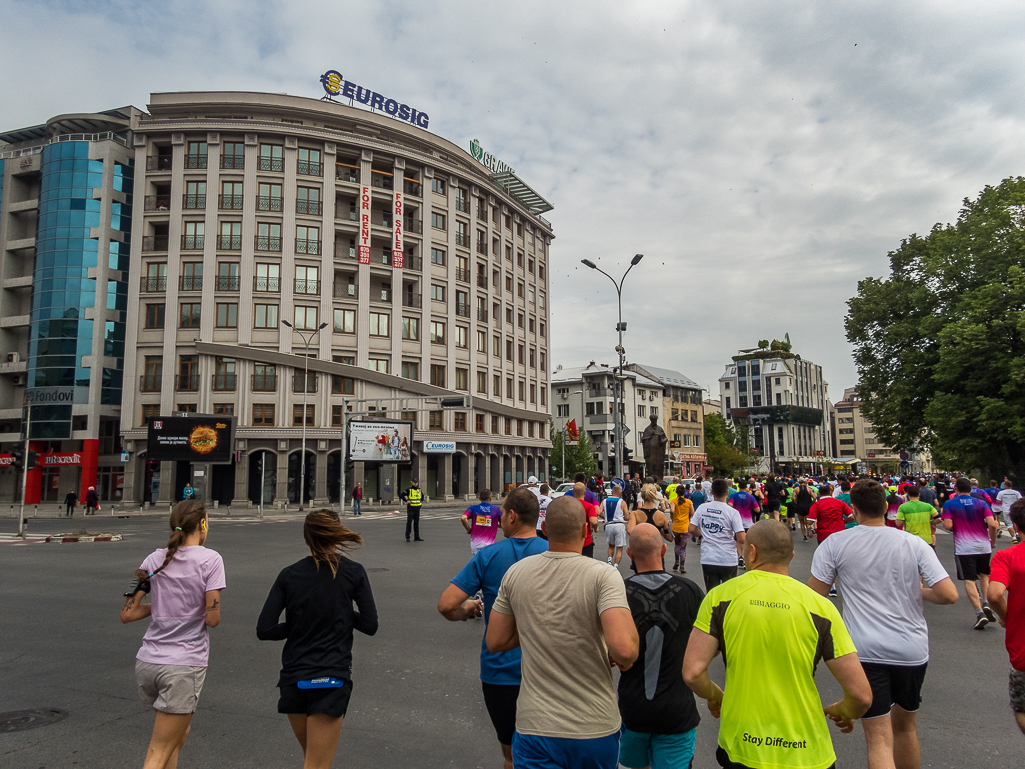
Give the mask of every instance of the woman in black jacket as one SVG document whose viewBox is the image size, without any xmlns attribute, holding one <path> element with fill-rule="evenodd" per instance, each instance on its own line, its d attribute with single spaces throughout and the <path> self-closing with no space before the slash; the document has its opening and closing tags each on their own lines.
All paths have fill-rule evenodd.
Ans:
<svg viewBox="0 0 1025 769">
<path fill-rule="evenodd" d="M 328 769 L 332 763 L 352 690 L 351 673 L 353 630 L 374 636 L 378 628 L 378 616 L 367 574 L 362 565 L 342 555 L 344 551 L 362 544 L 361 536 L 342 525 L 336 512 L 325 509 L 309 513 L 305 519 L 304 537 L 312 555 L 282 570 L 275 581 L 258 620 L 257 635 L 260 640 L 285 640 L 278 686 L 280 691 L 278 712 L 286 714 L 305 755 L 304 769 Z M 284 609 L 285 622 L 278 621 Z"/>
</svg>

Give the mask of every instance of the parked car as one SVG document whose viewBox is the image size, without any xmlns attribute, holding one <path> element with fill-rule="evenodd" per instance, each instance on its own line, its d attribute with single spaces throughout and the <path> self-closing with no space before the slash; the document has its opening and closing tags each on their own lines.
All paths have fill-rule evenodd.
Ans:
<svg viewBox="0 0 1025 769">
<path fill-rule="evenodd" d="M 557 496 L 564 495 L 568 492 L 572 491 L 574 484 L 575 483 L 570 482 L 561 484 L 557 487 L 553 493 L 553 496 Z"/>
</svg>

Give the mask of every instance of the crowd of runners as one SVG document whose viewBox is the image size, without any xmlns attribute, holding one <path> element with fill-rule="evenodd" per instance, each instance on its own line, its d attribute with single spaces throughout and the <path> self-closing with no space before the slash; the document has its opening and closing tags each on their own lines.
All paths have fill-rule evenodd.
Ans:
<svg viewBox="0 0 1025 769">
<path fill-rule="evenodd" d="M 1016 546 L 1025 532 L 1025 502 L 1009 480 L 983 488 L 971 478 L 777 478 L 772 475 L 696 482 L 611 478 L 611 493 L 581 475 L 563 496 L 532 477 L 495 504 L 486 488 L 462 516 L 471 557 L 439 597 L 438 610 L 449 621 L 483 620 L 479 673 L 484 701 L 508 769 L 688 769 L 694 764 L 699 698 L 719 724 L 715 761 L 725 769 L 827 769 L 836 763 L 828 721 L 845 734 L 862 721 L 870 769 L 911 769 L 920 766 L 916 718 L 929 659 L 928 629 L 922 603 L 954 604 L 959 592 L 935 552 L 937 528 L 953 534 L 956 573 L 975 612 L 977 631 L 996 621 L 1006 629 L 1011 707 L 1019 728 L 1025 734 L 1025 546 L 992 552 L 1005 532 Z M 278 703 L 303 750 L 305 769 L 331 767 L 352 690 L 352 633 L 375 634 L 378 614 L 365 568 L 345 553 L 363 542 L 329 509 L 308 514 L 302 531 L 311 555 L 279 572 L 255 629 L 261 640 L 284 641 Z M 210 522 L 202 503 L 185 500 L 172 510 L 170 541 L 143 561 L 121 608 L 122 622 L 151 619 L 135 664 L 140 694 L 156 713 L 145 769 L 175 769 L 203 686 L 209 654 L 209 628 L 219 625 L 225 574 L 221 556 L 205 546 Z M 815 552 L 807 585 L 788 575 L 798 529 Z M 842 688 L 843 697 L 824 706 L 813 675 L 821 662 Z M 687 549 L 698 548 L 702 588 L 686 575 Z M 414 486 L 405 498 L 418 504 L 409 519 L 419 540 L 419 508 L 424 498 Z M 726 681 L 714 682 L 708 668 L 722 654 Z M 595 536 L 603 527 L 608 551 L 594 558 Z"/>
</svg>

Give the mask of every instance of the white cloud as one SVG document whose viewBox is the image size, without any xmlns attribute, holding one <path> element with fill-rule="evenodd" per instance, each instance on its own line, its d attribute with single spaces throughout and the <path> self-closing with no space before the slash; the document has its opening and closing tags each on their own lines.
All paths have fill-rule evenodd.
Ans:
<svg viewBox="0 0 1025 769">
<path fill-rule="evenodd" d="M 737 348 L 789 332 L 799 353 L 823 365 L 835 397 L 856 378 L 842 326 L 846 303 L 861 276 L 884 274 L 887 254 L 904 236 L 955 219 L 962 198 L 1021 170 L 1025 131 L 1019 58 L 1025 9 L 1016 3 L 868 2 L 853 4 L 778 2 L 401 2 L 355 3 L 273 2 L 91 3 L 0 0 L 0 18 L 18 27 L 1 48 L 3 127 L 36 124 L 55 114 L 146 103 L 150 91 L 227 89 L 277 91 L 317 97 L 319 74 L 330 67 L 430 112 L 432 131 L 463 146 L 476 137 L 553 203 L 553 365 L 613 360 L 615 296 L 607 280 L 578 264 L 589 257 L 611 272 L 624 269 L 635 252 L 647 255 L 626 284 L 624 310 L 629 358 L 678 368 L 714 392 L 723 365 Z"/>
</svg>

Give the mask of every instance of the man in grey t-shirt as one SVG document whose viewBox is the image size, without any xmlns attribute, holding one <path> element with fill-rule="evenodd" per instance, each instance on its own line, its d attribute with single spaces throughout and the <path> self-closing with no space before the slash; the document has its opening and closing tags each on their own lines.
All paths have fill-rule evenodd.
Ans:
<svg viewBox="0 0 1025 769">
<path fill-rule="evenodd" d="M 918 536 L 886 526 L 887 494 L 877 481 L 866 479 L 857 482 L 849 493 L 857 527 L 832 534 L 820 544 L 813 558 L 809 587 L 825 596 L 836 581 L 843 600 L 843 619 L 858 650 L 858 655 L 873 690 L 873 703 L 862 718 L 871 766 L 882 765 L 873 760 L 892 745 L 892 761 L 899 766 L 916 765 L 919 751 L 916 729 L 916 717 L 929 656 L 928 629 L 922 610 L 923 600 L 938 604 L 953 604 L 957 599 L 957 590 L 932 549 Z"/>
<path fill-rule="evenodd" d="M 491 612 L 485 645 L 492 654 L 521 647 L 521 690 L 517 700 L 516 729 L 512 746 L 514 766 L 580 764 L 585 757 L 595 769 L 614 769 L 618 766 L 620 717 L 609 663 L 629 670 L 639 654 L 639 639 L 626 596 L 625 584 L 617 569 L 581 554 L 589 525 L 582 504 L 573 497 L 562 496 L 550 502 L 542 529 L 549 539 L 549 552 L 522 559 L 507 570 Z"/>
</svg>

